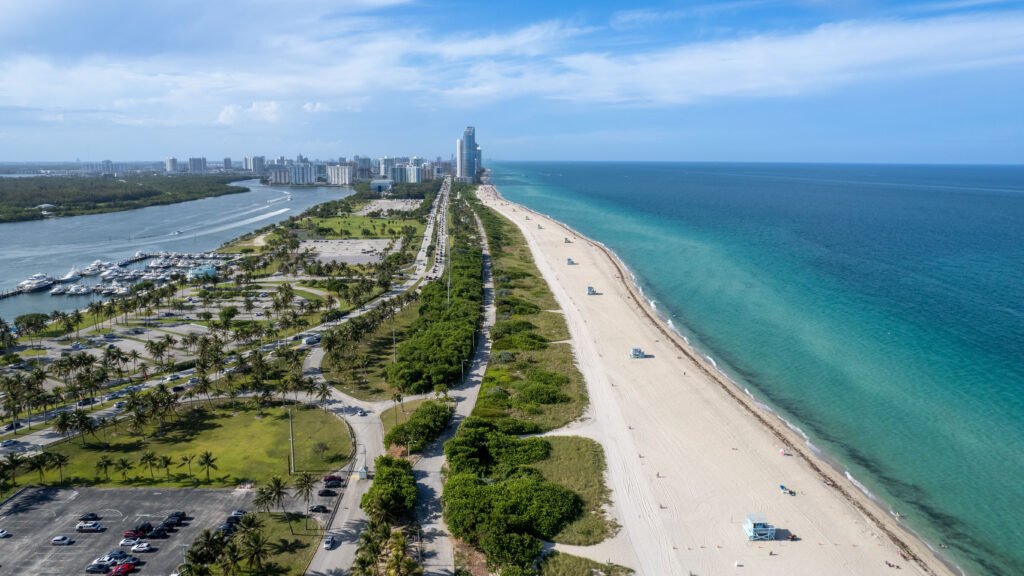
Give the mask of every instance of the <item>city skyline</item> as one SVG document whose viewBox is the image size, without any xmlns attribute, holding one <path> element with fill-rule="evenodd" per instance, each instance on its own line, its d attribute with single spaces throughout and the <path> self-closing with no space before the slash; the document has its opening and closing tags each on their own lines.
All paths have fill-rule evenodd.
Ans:
<svg viewBox="0 0 1024 576">
<path fill-rule="evenodd" d="M 416 150 L 428 157 L 452 156 L 450 136 L 468 125 L 487 127 L 488 158 L 503 160 L 651 160 L 940 163 L 1018 163 L 1024 156 L 1024 111 L 1016 96 L 1024 85 L 1024 3 L 1017 0 L 822 2 L 757 0 L 716 3 L 664 2 L 628 6 L 614 2 L 546 4 L 526 2 L 497 9 L 461 2 L 430 3 L 399 0 L 310 1 L 300 10 L 277 2 L 137 3 L 114 0 L 95 5 L 47 0 L 7 6 L 0 33 L 0 162 L 117 158 L 141 161 L 175 156 L 240 157 L 250 150 L 299 150 L 314 157 L 334 157 L 358 150 L 375 157 L 397 150 Z"/>
</svg>

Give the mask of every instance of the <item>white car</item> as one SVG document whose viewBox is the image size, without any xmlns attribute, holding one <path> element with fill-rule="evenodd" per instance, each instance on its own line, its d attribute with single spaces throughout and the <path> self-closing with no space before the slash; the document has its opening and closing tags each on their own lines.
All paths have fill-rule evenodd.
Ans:
<svg viewBox="0 0 1024 576">
<path fill-rule="evenodd" d="M 132 547 L 140 543 L 142 541 L 138 538 L 124 538 L 120 541 L 119 546 L 130 546 Z"/>
<path fill-rule="evenodd" d="M 51 545 L 58 546 L 64 546 L 72 544 L 73 541 L 67 536 L 57 536 L 51 539 Z"/>
<path fill-rule="evenodd" d="M 148 542 L 141 541 L 131 547 L 131 551 L 136 553 L 141 552 L 148 552 L 152 551 L 152 548 Z"/>
<path fill-rule="evenodd" d="M 11 532 L 10 534 L 7 530 L 0 529 L 0 538 L 7 538 L 11 536 Z"/>
</svg>

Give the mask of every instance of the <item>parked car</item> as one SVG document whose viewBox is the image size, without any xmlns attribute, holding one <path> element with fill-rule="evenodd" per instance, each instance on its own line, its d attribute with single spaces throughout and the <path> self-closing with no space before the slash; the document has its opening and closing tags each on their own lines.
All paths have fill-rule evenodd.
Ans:
<svg viewBox="0 0 1024 576">
<path fill-rule="evenodd" d="M 309 508 L 309 512 L 314 513 L 327 513 L 331 510 L 323 505 L 314 505 Z"/>
<path fill-rule="evenodd" d="M 323 482 L 340 481 L 344 479 L 340 476 L 334 475 L 327 475 L 323 477 Z"/>
<path fill-rule="evenodd" d="M 114 566 L 108 573 L 109 576 L 119 576 L 129 574 L 135 569 L 135 564 L 126 563 Z"/>
<path fill-rule="evenodd" d="M 76 524 L 76 532 L 84 533 L 87 532 L 99 532 L 103 530 L 102 526 L 99 522 L 93 521 L 85 521 Z"/>
<path fill-rule="evenodd" d="M 236 509 L 231 512 L 229 516 L 241 518 L 242 517 L 246 514 L 246 511 L 241 509 Z"/>
<path fill-rule="evenodd" d="M 153 525 L 149 522 L 143 522 L 135 526 L 135 531 L 140 533 L 144 535 L 147 534 L 153 530 Z"/>
<path fill-rule="evenodd" d="M 131 547 L 131 552 L 135 553 L 139 553 L 150 552 L 153 550 L 151 546 L 148 542 L 142 541 Z"/>
<path fill-rule="evenodd" d="M 58 546 L 64 546 L 72 544 L 73 540 L 66 536 L 56 536 L 51 539 L 51 545 Z"/>
<path fill-rule="evenodd" d="M 337 494 L 334 490 L 326 489 L 322 489 L 318 491 L 318 496 L 325 497 L 333 497 L 337 496 Z"/>
<path fill-rule="evenodd" d="M 148 536 L 148 538 L 153 539 L 161 539 L 168 538 L 169 536 L 167 529 L 161 525 L 153 530 Z"/>
<path fill-rule="evenodd" d="M 128 530 L 123 532 L 122 536 L 127 539 L 130 538 L 140 539 L 144 535 L 140 531 L 134 530 Z"/>
<path fill-rule="evenodd" d="M 78 517 L 79 522 L 87 522 L 100 520 L 100 516 L 95 513 L 89 512 L 85 513 Z"/>
<path fill-rule="evenodd" d="M 11 537 L 11 533 L 3 529 L 0 529 L 0 538 L 6 538 Z"/>
<path fill-rule="evenodd" d="M 323 547 L 326 550 L 332 550 L 335 544 L 335 539 L 333 535 L 328 535 L 324 538 Z"/>
<path fill-rule="evenodd" d="M 16 444 L 16 441 L 12 439 L 6 439 L 2 441 L 0 441 L 0 447 L 8 447 L 13 445 Z"/>
<path fill-rule="evenodd" d="M 126 547 L 131 547 L 141 542 L 140 538 L 134 537 L 125 537 L 120 541 L 119 546 Z"/>
<path fill-rule="evenodd" d="M 97 563 L 93 563 L 86 567 L 85 572 L 93 574 L 106 574 L 110 571 L 110 567 L 106 564 Z"/>
<path fill-rule="evenodd" d="M 340 480 L 332 480 L 325 482 L 325 487 L 328 488 L 340 488 L 343 486 L 343 482 Z"/>
</svg>

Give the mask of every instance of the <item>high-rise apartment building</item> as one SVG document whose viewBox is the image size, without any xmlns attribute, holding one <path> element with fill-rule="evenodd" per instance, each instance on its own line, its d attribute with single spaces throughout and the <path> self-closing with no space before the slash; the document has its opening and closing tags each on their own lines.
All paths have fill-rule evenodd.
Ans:
<svg viewBox="0 0 1024 576">
<path fill-rule="evenodd" d="M 475 127 L 469 126 L 464 130 L 463 137 L 457 140 L 456 151 L 456 177 L 464 181 L 471 182 L 477 182 L 479 172 L 482 168 L 482 152 L 475 138 Z"/>
<path fill-rule="evenodd" d="M 205 157 L 190 157 L 188 163 L 189 161 L 189 172 L 195 174 L 203 174 L 207 172 L 207 162 Z"/>
<path fill-rule="evenodd" d="M 333 165 L 327 166 L 327 181 L 329 185 L 340 186 L 348 186 L 352 184 L 354 179 L 354 167 L 350 164 L 345 164 Z"/>
<path fill-rule="evenodd" d="M 165 160 L 165 172 L 170 173 L 176 173 L 178 170 L 178 160 L 174 157 L 170 157 Z"/>
<path fill-rule="evenodd" d="M 233 169 L 232 161 L 230 157 L 225 157 L 223 161 L 223 169 L 227 171 L 229 171 Z"/>
</svg>

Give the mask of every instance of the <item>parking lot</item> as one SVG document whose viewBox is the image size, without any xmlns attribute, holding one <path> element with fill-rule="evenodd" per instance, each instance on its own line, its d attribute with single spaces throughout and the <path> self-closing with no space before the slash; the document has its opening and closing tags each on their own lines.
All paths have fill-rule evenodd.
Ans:
<svg viewBox="0 0 1024 576">
<path fill-rule="evenodd" d="M 143 561 L 136 573 L 168 576 L 181 563 L 185 550 L 203 529 L 215 529 L 233 509 L 251 509 L 252 492 L 248 490 L 138 489 L 104 489 L 94 488 L 62 489 L 41 488 L 27 490 L 0 508 L 0 528 L 12 533 L 10 538 L 0 539 L 0 575 L 56 575 L 85 574 L 85 569 L 94 559 L 119 548 L 122 533 L 145 521 L 157 524 L 171 511 L 185 511 L 189 520 L 166 538 L 149 540 L 155 551 L 135 554 Z M 75 533 L 75 526 L 79 516 L 89 511 L 98 514 L 105 531 L 97 533 Z M 50 540 L 59 535 L 71 537 L 74 542 L 69 546 L 52 546 Z"/>
</svg>

